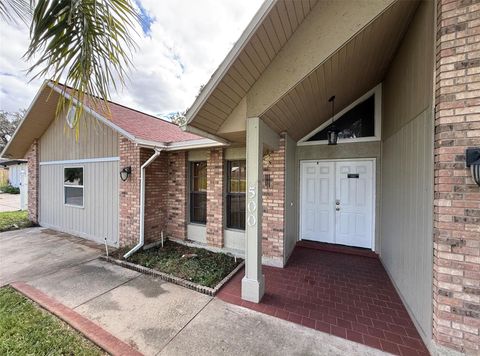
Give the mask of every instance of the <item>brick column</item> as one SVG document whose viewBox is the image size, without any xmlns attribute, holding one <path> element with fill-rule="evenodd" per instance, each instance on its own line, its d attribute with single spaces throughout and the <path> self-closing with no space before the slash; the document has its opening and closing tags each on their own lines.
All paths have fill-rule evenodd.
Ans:
<svg viewBox="0 0 480 356">
<path fill-rule="evenodd" d="M 167 235 L 170 237 L 180 239 L 186 239 L 187 235 L 187 155 L 187 151 L 181 151 L 177 152 L 170 152 L 168 155 L 168 184 L 167 207 L 168 211 L 167 216 Z"/>
<path fill-rule="evenodd" d="M 472 181 L 469 170 L 465 166 L 465 149 L 470 146 L 480 146 L 480 3 L 469 0 L 456 1 L 448 0 L 438 0 L 437 5 L 436 80 L 435 147 L 434 256 L 434 284 L 433 288 L 434 308 L 433 330 L 434 338 L 438 343 L 462 352 L 476 354 L 480 351 L 480 188 Z"/>
<path fill-rule="evenodd" d="M 39 166 L 39 143 L 38 139 L 35 139 L 32 144 L 27 153 L 25 157 L 28 161 L 27 165 L 28 169 L 28 212 L 29 220 L 37 225 L 39 222 L 39 216 L 38 212 L 39 208 L 39 181 L 40 177 Z"/>
<path fill-rule="evenodd" d="M 207 242 L 210 246 L 223 247 L 224 243 L 223 230 L 224 232 L 224 151 L 222 148 L 210 149 L 207 164 L 207 211 L 206 234 Z"/>
<path fill-rule="evenodd" d="M 269 154 L 263 161 L 263 209 L 262 232 L 262 250 L 265 263 L 283 267 L 284 237 L 285 189 L 285 138 L 282 134 L 279 145 L 279 149 Z"/>
<path fill-rule="evenodd" d="M 119 169 L 126 167 L 131 166 L 132 172 L 130 176 L 125 182 L 120 179 L 119 196 L 120 211 L 119 214 L 119 246 L 132 246 L 138 243 L 140 227 L 140 178 L 141 152 L 140 148 L 124 137 L 120 137 L 119 144 L 119 154 L 120 160 Z"/>
</svg>

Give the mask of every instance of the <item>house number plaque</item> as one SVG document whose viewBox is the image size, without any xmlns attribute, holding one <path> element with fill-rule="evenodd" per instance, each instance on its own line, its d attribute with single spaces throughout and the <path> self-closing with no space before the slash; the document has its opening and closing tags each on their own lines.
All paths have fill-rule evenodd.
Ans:
<svg viewBox="0 0 480 356">
<path fill-rule="evenodd" d="M 249 201 L 247 207 L 248 214 L 247 221 L 248 226 L 255 226 L 256 224 L 256 218 L 255 214 L 256 208 L 256 204 L 254 200 L 253 200 L 256 196 L 256 187 L 254 186 L 250 186 L 248 190 L 248 197 Z"/>
</svg>

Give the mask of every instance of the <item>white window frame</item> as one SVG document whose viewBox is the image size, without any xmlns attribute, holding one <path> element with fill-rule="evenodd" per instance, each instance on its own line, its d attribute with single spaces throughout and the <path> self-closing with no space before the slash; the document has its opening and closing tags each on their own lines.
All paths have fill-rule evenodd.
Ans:
<svg viewBox="0 0 480 356">
<path fill-rule="evenodd" d="M 63 166 L 63 198 L 64 206 L 83 209 L 85 204 L 85 196 L 84 192 L 85 188 L 85 182 L 84 178 L 85 169 L 84 165 L 69 165 L 67 166 Z M 66 185 L 65 182 L 65 170 L 71 168 L 81 168 L 82 170 L 83 185 Z M 65 188 L 68 188 L 66 187 L 77 188 L 82 188 L 82 205 L 78 205 L 68 204 L 66 203 Z"/>
<path fill-rule="evenodd" d="M 348 143 L 380 141 L 381 139 L 382 105 L 381 107 L 382 99 L 382 84 L 380 83 L 352 103 L 333 117 L 335 120 L 339 118 L 354 107 L 367 99 L 373 95 L 375 95 L 374 122 L 375 120 L 374 136 L 366 137 L 338 139 L 338 144 Z M 317 145 L 328 144 L 328 140 L 308 141 L 314 135 L 332 123 L 332 118 L 330 117 L 320 126 L 298 141 L 297 145 L 302 146 Z"/>
</svg>

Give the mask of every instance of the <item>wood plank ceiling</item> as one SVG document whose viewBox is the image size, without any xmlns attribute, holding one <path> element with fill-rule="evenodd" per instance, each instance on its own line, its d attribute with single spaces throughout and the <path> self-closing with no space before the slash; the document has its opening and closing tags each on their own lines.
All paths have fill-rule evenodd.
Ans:
<svg viewBox="0 0 480 356">
<path fill-rule="evenodd" d="M 251 39 L 246 45 L 225 76 L 218 85 L 195 117 L 195 127 L 210 132 L 216 132 L 249 90 L 307 16 L 318 0 L 280 0 L 275 5 Z"/>
<path fill-rule="evenodd" d="M 260 116 L 273 129 L 278 132 L 286 131 L 294 140 L 299 140 L 331 117 L 331 106 L 327 98 L 336 95 L 336 112 L 340 111 L 366 92 L 382 81 L 398 46 L 405 33 L 419 3 L 399 1 L 385 11 L 342 47 L 333 54 Z"/>
</svg>

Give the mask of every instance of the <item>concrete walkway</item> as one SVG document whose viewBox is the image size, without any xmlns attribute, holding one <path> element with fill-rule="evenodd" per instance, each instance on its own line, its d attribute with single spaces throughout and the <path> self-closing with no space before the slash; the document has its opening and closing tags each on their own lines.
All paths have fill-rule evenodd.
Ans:
<svg viewBox="0 0 480 356">
<path fill-rule="evenodd" d="M 20 194 L 13 194 L 1 193 L 0 191 L 0 212 L 13 211 L 15 211 L 20 210 Z"/>
<path fill-rule="evenodd" d="M 39 228 L 0 234 L 0 281 L 24 281 L 86 317 L 146 355 L 226 355 L 230 354 L 259 355 L 285 354 L 293 355 L 383 355 L 380 351 L 283 320 L 224 302 L 182 287 L 96 259 L 101 252 L 101 248 L 74 238 Z"/>
</svg>

